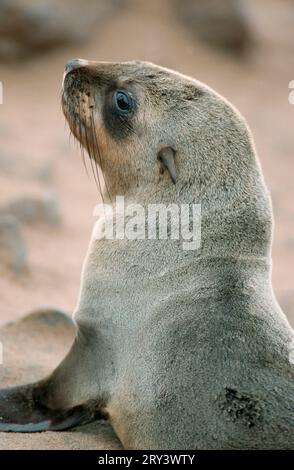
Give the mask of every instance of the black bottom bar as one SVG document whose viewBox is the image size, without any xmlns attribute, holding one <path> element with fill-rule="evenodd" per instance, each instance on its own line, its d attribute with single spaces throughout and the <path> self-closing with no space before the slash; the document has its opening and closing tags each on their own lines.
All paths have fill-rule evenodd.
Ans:
<svg viewBox="0 0 294 470">
<path fill-rule="evenodd" d="M 224 464 L 227 468 L 232 467 L 236 470 L 236 465 L 240 464 L 243 466 L 255 464 L 260 465 L 264 468 L 265 465 L 285 468 L 289 467 L 293 468 L 294 456 L 293 451 L 277 451 L 271 450 L 269 451 L 0 451 L 0 465 L 3 464 L 36 465 L 41 468 L 42 465 L 59 464 L 84 467 L 98 468 L 104 466 L 115 468 L 138 468 L 152 466 L 164 466 L 171 465 L 175 467 L 182 466 L 201 468 L 209 468 L 210 464 L 220 469 Z"/>
</svg>

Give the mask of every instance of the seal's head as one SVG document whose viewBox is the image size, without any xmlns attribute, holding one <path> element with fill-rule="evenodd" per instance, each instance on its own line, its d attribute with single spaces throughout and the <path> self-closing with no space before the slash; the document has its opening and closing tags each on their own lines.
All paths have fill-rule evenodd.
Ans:
<svg viewBox="0 0 294 470">
<path fill-rule="evenodd" d="M 166 166 L 170 177 L 162 177 L 167 182 L 183 184 L 201 175 L 198 182 L 203 183 L 205 170 L 209 171 L 206 178 L 211 180 L 213 173 L 225 171 L 223 158 L 219 158 L 219 152 L 227 152 L 227 161 L 233 152 L 239 168 L 243 163 L 236 153 L 241 154 L 244 149 L 235 149 L 234 145 L 240 133 L 244 136 L 247 130 L 241 117 L 228 103 L 198 81 L 175 72 L 149 63 L 136 61 L 121 63 L 95 62 L 76 59 L 67 63 L 64 76 L 62 101 L 64 112 L 73 133 L 90 155 L 102 168 L 107 179 L 111 179 L 111 185 L 120 189 L 127 188 L 132 184 L 151 184 L 160 179 L 160 175 Z M 248 137 L 248 149 L 250 144 Z"/>
<path fill-rule="evenodd" d="M 117 63 L 104 63 L 86 61 L 77 59 L 69 62 L 66 66 L 63 85 L 63 95 L 62 100 L 64 112 L 73 133 L 88 152 L 91 158 L 99 164 L 107 179 L 111 180 L 109 185 L 121 191 L 135 184 L 155 182 L 156 174 L 160 175 L 166 166 L 174 185 L 176 181 L 176 173 L 174 160 L 178 137 L 174 131 L 172 123 L 175 118 L 179 124 L 185 124 L 185 114 L 191 106 L 191 102 L 197 101 L 202 93 L 201 89 L 179 75 L 149 63 L 139 62 Z"/>
</svg>

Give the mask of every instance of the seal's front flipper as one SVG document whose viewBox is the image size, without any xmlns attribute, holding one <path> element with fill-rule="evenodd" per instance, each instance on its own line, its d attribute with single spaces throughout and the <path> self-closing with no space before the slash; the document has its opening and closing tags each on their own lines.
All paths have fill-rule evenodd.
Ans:
<svg viewBox="0 0 294 470">
<path fill-rule="evenodd" d="M 0 432 L 26 432 L 28 433 L 46 431 L 60 431 L 91 422 L 102 417 L 92 402 L 91 402 L 68 409 L 61 410 L 48 408 L 43 402 L 44 384 L 36 383 L 38 384 L 28 385 L 0 390 Z"/>
</svg>

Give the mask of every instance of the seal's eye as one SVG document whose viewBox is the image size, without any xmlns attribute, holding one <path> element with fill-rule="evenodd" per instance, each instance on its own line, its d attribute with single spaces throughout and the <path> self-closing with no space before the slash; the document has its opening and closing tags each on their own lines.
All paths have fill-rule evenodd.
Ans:
<svg viewBox="0 0 294 470">
<path fill-rule="evenodd" d="M 117 112 L 122 115 L 125 115 L 129 113 L 132 107 L 132 99 L 129 94 L 124 91 L 119 90 L 114 93 L 113 97 L 114 105 L 116 112 Z"/>
</svg>

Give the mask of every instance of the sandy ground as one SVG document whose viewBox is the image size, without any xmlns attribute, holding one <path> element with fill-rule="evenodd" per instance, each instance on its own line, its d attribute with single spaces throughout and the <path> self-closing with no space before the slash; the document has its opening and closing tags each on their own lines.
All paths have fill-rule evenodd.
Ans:
<svg viewBox="0 0 294 470">
<path fill-rule="evenodd" d="M 294 326 L 294 292 L 292 269 L 294 263 L 293 152 L 294 147 L 293 136 L 294 107 L 288 103 L 288 83 L 294 79 L 293 64 L 293 31 L 286 0 L 280 2 L 268 0 L 248 1 L 257 40 L 257 45 L 250 59 L 244 62 L 220 54 L 196 42 L 195 38 L 173 15 L 167 7 L 168 0 L 133 1 L 131 8 L 108 20 L 98 28 L 93 37 L 88 43 L 48 54 L 20 64 L 1 65 L 0 78 L 4 87 L 4 103 L 0 107 L 0 203 L 20 194 L 40 193 L 48 190 L 57 192 L 62 214 L 62 224 L 58 229 L 40 225 L 25 228 L 24 232 L 29 248 L 28 268 L 23 274 L 16 275 L 7 270 L 0 270 L 0 324 L 15 320 L 41 305 L 56 305 L 70 312 L 74 309 L 77 299 L 81 266 L 94 220 L 92 210 L 98 199 L 98 193 L 93 180 L 87 178 L 78 149 L 69 143 L 68 133 L 60 106 L 60 88 L 64 64 L 69 58 L 78 57 L 100 60 L 124 60 L 138 58 L 153 61 L 179 70 L 207 83 L 234 103 L 246 117 L 253 132 L 266 180 L 272 195 L 275 217 L 275 227 L 273 253 L 273 281 L 277 298 Z M 14 437 L 0 436 L 0 448 L 57 447 L 78 447 L 75 441 L 60 441 L 49 437 Z M 11 362 L 0 366 L 0 385 L 25 380 L 25 371 L 29 363 L 24 357 L 24 365 L 20 366 L 23 356 L 13 349 Z M 57 359 L 57 355 L 47 351 L 46 362 L 42 367 L 47 372 Z M 80 445 L 83 449 L 94 445 L 86 432 L 80 439 Z M 43 330 L 43 340 L 31 345 L 38 350 L 48 338 Z M 44 356 L 35 355 L 41 363 Z M 104 440 L 101 447 L 111 445 Z M 21 335 L 17 327 L 15 335 Z"/>
</svg>

